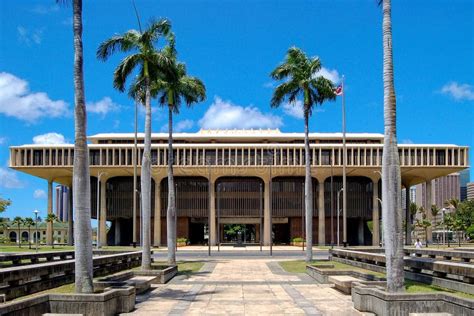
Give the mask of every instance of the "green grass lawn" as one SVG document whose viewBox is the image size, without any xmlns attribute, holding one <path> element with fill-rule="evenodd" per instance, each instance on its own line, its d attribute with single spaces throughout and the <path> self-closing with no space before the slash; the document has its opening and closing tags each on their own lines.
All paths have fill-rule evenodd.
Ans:
<svg viewBox="0 0 474 316">
<path fill-rule="evenodd" d="M 177 262 L 178 270 L 178 275 L 190 275 L 197 272 L 203 267 L 204 263 L 205 262 L 195 261 L 179 261 Z M 154 262 L 153 265 L 161 266 L 165 266 L 168 264 L 164 261 L 157 261 L 159 262 Z"/>
<path fill-rule="evenodd" d="M 408 280 L 406 280 L 405 283 L 405 288 L 407 293 L 425 293 L 440 292 L 444 292 L 448 293 L 465 298 L 472 299 L 474 300 L 474 295 L 472 294 L 465 293 L 443 288 L 436 286 L 417 282 Z"/>
<path fill-rule="evenodd" d="M 5 253 L 12 252 L 10 253 L 27 252 L 36 252 L 36 249 L 34 245 L 33 245 L 31 249 L 29 249 L 28 245 L 22 245 L 21 249 L 20 247 L 14 245 L 10 246 L 9 246 L 4 245 L 0 246 L 0 253 Z M 43 245 L 38 247 L 38 251 L 41 252 L 49 251 L 74 250 L 74 246 L 55 246 L 53 249 L 52 246 L 45 246 Z"/>
</svg>

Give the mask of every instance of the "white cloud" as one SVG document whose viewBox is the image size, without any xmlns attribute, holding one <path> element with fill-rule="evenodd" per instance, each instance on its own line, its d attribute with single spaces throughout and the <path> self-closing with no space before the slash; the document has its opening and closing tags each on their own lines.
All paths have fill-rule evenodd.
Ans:
<svg viewBox="0 0 474 316">
<path fill-rule="evenodd" d="M 324 67 L 322 67 L 320 71 L 315 74 L 315 77 L 317 77 L 321 76 L 332 81 L 335 84 L 339 83 L 341 80 L 340 76 L 337 70 L 331 70 Z"/>
<path fill-rule="evenodd" d="M 298 119 L 302 119 L 304 118 L 304 114 L 303 105 L 302 101 L 298 100 L 293 103 L 287 103 L 283 104 L 283 109 L 284 113 L 290 116 L 294 117 Z"/>
<path fill-rule="evenodd" d="M 47 195 L 45 191 L 41 189 L 36 189 L 33 194 L 33 197 L 36 199 L 46 199 L 47 197 Z"/>
<path fill-rule="evenodd" d="M 5 137 L 0 137 L 0 145 L 6 144 L 7 140 L 7 138 Z"/>
<path fill-rule="evenodd" d="M 49 133 L 47 133 L 39 135 L 33 137 L 33 140 L 34 144 L 63 144 L 67 143 L 64 136 L 61 134 L 53 132 Z"/>
<path fill-rule="evenodd" d="M 261 128 L 275 128 L 280 127 L 283 123 L 281 117 L 268 113 L 262 113 L 257 107 L 251 106 L 246 106 L 246 107 L 234 104 L 229 101 L 223 101 L 220 97 L 215 97 L 214 101 L 199 122 L 200 127 L 206 129 L 238 129 Z"/>
<path fill-rule="evenodd" d="M 182 131 L 191 129 L 194 125 L 194 121 L 189 119 L 188 119 L 178 122 L 174 128 L 174 129 L 176 132 L 180 132 Z"/>
<path fill-rule="evenodd" d="M 51 13 L 56 12 L 59 10 L 59 6 L 57 5 L 51 5 L 47 6 L 43 5 L 35 5 L 31 10 L 32 13 L 43 15 Z"/>
<path fill-rule="evenodd" d="M 32 123 L 43 117 L 55 118 L 69 115 L 68 104 L 62 100 L 52 101 L 46 93 L 38 92 L 34 93 L 29 91 L 28 82 L 17 77 L 9 73 L 4 72 L 0 72 L 0 113 L 12 117 Z"/>
<path fill-rule="evenodd" d="M 449 83 L 444 85 L 441 89 L 441 93 L 451 96 L 453 98 L 458 101 L 467 100 L 474 100 L 474 87 L 468 84 L 460 84 L 456 82 L 451 82 Z"/>
<path fill-rule="evenodd" d="M 174 132 L 183 132 L 192 128 L 193 126 L 194 128 L 195 122 L 192 120 L 188 119 L 177 122 L 178 123 L 174 124 L 173 129 Z M 168 132 L 168 124 L 162 125 L 161 132 Z"/>
<path fill-rule="evenodd" d="M 275 82 L 271 81 L 269 82 L 267 82 L 263 84 L 264 89 L 265 88 L 270 88 L 268 89 L 273 88 L 275 87 Z"/>
<path fill-rule="evenodd" d="M 402 139 L 402 144 L 413 144 L 414 142 L 410 139 L 404 139 L 403 141 Z"/>
<path fill-rule="evenodd" d="M 110 112 L 116 112 L 120 110 L 121 106 L 113 102 L 111 98 L 109 97 L 104 97 L 104 98 L 96 102 L 89 102 L 86 104 L 86 108 L 88 112 L 101 115 L 104 116 Z"/>
<path fill-rule="evenodd" d="M 44 28 L 35 29 L 33 30 L 29 30 L 26 28 L 22 26 L 18 26 L 17 29 L 18 39 L 20 42 L 25 44 L 29 46 L 32 44 L 37 44 L 37 45 L 41 44 L 43 36 Z"/>
<path fill-rule="evenodd" d="M 9 170 L 6 168 L 0 168 L 0 187 L 11 189 L 18 188 L 22 188 L 24 187 L 24 183 L 17 177 L 17 173 L 14 171 Z"/>
</svg>

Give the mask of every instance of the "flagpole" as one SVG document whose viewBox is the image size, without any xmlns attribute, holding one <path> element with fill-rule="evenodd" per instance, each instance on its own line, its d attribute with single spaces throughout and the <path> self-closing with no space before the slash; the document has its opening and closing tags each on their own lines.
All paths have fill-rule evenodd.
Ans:
<svg viewBox="0 0 474 316">
<path fill-rule="evenodd" d="M 347 247 L 347 200 L 346 177 L 347 153 L 346 144 L 346 124 L 345 101 L 345 93 L 344 80 L 344 76 L 342 76 L 342 122 L 343 144 L 343 245 Z"/>
</svg>

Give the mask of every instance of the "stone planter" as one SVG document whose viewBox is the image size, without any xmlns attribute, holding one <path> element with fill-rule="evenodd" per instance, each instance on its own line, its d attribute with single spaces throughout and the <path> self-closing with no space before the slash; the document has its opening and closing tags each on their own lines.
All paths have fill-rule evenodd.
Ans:
<svg viewBox="0 0 474 316">
<path fill-rule="evenodd" d="M 335 267 L 329 263 L 324 265 L 317 266 L 306 265 L 306 273 L 315 279 L 318 283 L 330 283 L 327 279 L 331 276 L 350 276 L 364 280 L 369 281 L 385 281 L 385 278 L 381 278 L 370 274 L 357 271 L 349 270 L 334 270 L 331 268 Z"/>
<path fill-rule="evenodd" d="M 141 270 L 137 270 L 133 271 L 134 275 L 137 276 L 157 276 L 156 282 L 153 283 L 163 284 L 167 283 L 170 280 L 177 274 L 178 270 L 177 266 L 166 266 L 162 269 L 158 269 L 146 270 L 145 271 Z"/>
<path fill-rule="evenodd" d="M 31 298 L 5 304 L 0 307 L 0 315 L 24 316 L 31 315 L 41 315 L 45 313 L 70 314 L 78 314 L 96 316 L 100 316 L 104 315 L 109 316 L 132 311 L 134 309 L 136 293 L 134 287 L 126 286 L 122 287 L 114 287 L 106 288 L 103 293 L 91 294 L 46 294 Z"/>
<path fill-rule="evenodd" d="M 474 300 L 462 298 L 446 293 L 441 292 L 437 293 L 416 293 L 411 294 L 403 293 L 389 293 L 385 291 L 385 282 L 362 282 L 360 283 L 353 283 L 352 292 L 352 299 L 355 308 L 361 312 L 366 312 L 375 313 L 376 315 L 407 316 L 411 313 L 449 313 L 453 315 L 465 316 L 472 315 L 474 310 Z"/>
<path fill-rule="evenodd" d="M 291 242 L 290 245 L 298 247 L 303 247 L 303 245 L 306 245 L 306 242 Z"/>
<path fill-rule="evenodd" d="M 177 242 L 177 247 L 183 247 L 187 246 L 187 243 L 185 242 Z"/>
</svg>

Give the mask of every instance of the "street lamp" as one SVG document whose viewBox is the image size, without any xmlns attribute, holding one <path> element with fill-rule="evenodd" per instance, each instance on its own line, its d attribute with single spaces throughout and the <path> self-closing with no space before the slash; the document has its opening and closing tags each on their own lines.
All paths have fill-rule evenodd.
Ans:
<svg viewBox="0 0 474 316">
<path fill-rule="evenodd" d="M 337 193 L 337 245 L 339 248 L 340 242 L 339 243 L 340 235 L 340 230 L 339 226 L 340 226 L 339 220 L 340 212 L 340 194 L 343 190 L 344 192 L 344 188 L 341 188 Z"/>
<path fill-rule="evenodd" d="M 98 225 L 97 226 L 97 245 L 96 243 L 97 249 L 101 248 L 100 231 L 100 197 L 99 199 L 100 193 L 100 180 L 102 176 L 106 174 L 106 172 L 101 172 L 98 174 L 97 181 L 97 209 L 96 207 Z"/>
<path fill-rule="evenodd" d="M 38 222 L 38 215 L 39 211 L 36 209 L 34 210 L 35 218 L 35 242 L 36 252 L 38 252 L 38 224 L 37 226 Z"/>
</svg>

